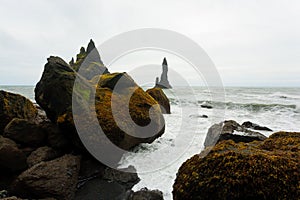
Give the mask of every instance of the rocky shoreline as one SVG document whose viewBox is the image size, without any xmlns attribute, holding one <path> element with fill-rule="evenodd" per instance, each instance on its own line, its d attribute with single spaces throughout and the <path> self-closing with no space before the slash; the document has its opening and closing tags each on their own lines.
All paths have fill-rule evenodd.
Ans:
<svg viewBox="0 0 300 200">
<path fill-rule="evenodd" d="M 72 61 L 68 64 L 60 58 L 51 56 L 45 66 L 43 74 L 35 89 L 35 97 L 37 104 L 31 102 L 23 96 L 0 90 L 0 198 L 7 199 L 122 199 L 130 200 L 144 198 L 163 199 L 161 192 L 144 189 L 133 193 L 131 189 L 139 180 L 132 165 L 125 173 L 106 166 L 94 158 L 85 147 L 80 140 L 73 120 L 78 117 L 82 120 L 83 124 L 88 127 L 91 122 L 89 116 L 85 115 L 90 108 L 86 102 L 92 97 L 91 92 L 95 91 L 95 105 L 90 106 L 96 111 L 97 120 L 104 132 L 105 136 L 89 135 L 96 145 L 105 145 L 102 139 L 106 137 L 115 145 L 127 151 L 141 143 L 150 143 L 164 133 L 164 119 L 159 104 L 155 99 L 164 100 L 163 106 L 169 106 L 168 100 L 161 89 L 157 88 L 150 95 L 140 88 L 127 73 L 109 73 L 101 60 L 93 41 L 90 41 L 86 51 L 83 47 L 77 57 L 76 62 Z M 117 124 L 113 115 L 112 101 L 119 107 L 118 113 L 123 119 L 125 125 L 130 125 L 130 119 L 141 126 L 147 125 L 151 120 L 152 126 L 146 133 L 128 126 L 131 135 L 126 134 Z M 72 110 L 72 103 L 77 105 L 81 111 L 80 116 L 75 116 Z M 127 117 L 124 99 L 128 99 L 130 118 Z M 122 155 L 111 155 L 116 166 Z M 80 78 L 81 84 L 75 89 L 76 76 Z M 117 83 L 122 84 L 119 89 L 114 88 Z M 85 65 L 79 73 L 78 66 Z M 151 117 L 148 111 L 151 107 Z M 95 77 L 90 76 L 96 73 Z M 84 60 L 88 58 L 88 63 Z"/>
<path fill-rule="evenodd" d="M 145 188 L 135 192 L 131 188 L 140 181 L 134 166 L 129 166 L 127 170 L 118 170 L 108 167 L 94 158 L 92 154 L 81 141 L 75 121 L 80 119 L 83 125 L 82 129 L 90 130 L 91 123 L 99 123 L 106 137 L 93 133 L 86 135 L 90 143 L 96 147 L 108 145 L 106 138 L 117 147 L 124 150 L 129 150 L 143 143 L 151 143 L 165 132 L 165 122 L 163 114 L 171 114 L 170 102 L 162 89 L 156 87 L 145 91 L 126 73 L 110 73 L 103 63 L 92 39 L 86 48 L 81 48 L 75 62 L 73 58 L 69 64 L 59 57 L 51 56 L 45 66 L 43 74 L 35 89 L 36 104 L 20 95 L 0 90 L 0 199 L 58 199 L 109 199 L 132 200 L 163 200 L 163 194 L 158 190 L 149 190 Z M 194 199 L 300 199 L 300 133 L 281 132 L 273 133 L 269 138 L 257 131 L 273 131 L 267 127 L 260 126 L 251 122 L 240 124 L 232 120 L 227 120 L 209 128 L 204 144 L 206 149 L 184 162 L 178 172 L 173 188 L 173 196 L 175 200 Z M 107 155 L 116 166 L 122 155 L 122 154 Z M 151 123 L 151 128 L 146 131 L 133 126 L 132 121 L 141 127 L 146 126 Z M 76 105 L 80 112 L 74 114 L 72 106 Z M 113 112 L 114 104 L 118 107 L 116 116 Z M 89 114 L 91 110 L 95 111 L 96 118 Z M 123 128 L 119 128 L 118 119 L 122 121 Z M 76 83 L 78 76 L 80 85 Z"/>
</svg>

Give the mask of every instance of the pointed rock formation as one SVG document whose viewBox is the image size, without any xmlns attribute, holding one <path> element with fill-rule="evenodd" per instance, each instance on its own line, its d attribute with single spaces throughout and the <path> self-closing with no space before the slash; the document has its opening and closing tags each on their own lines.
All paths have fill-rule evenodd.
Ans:
<svg viewBox="0 0 300 200">
<path fill-rule="evenodd" d="M 90 80 L 95 76 L 97 75 L 109 73 L 108 69 L 105 66 L 102 61 L 99 53 L 97 49 L 93 40 L 91 39 L 85 51 L 85 47 L 81 47 L 80 52 L 76 57 L 76 62 L 74 63 L 73 57 L 69 64 L 74 70 L 78 72 L 80 67 L 80 72 L 82 76 L 89 80 Z"/>
<path fill-rule="evenodd" d="M 169 84 L 168 77 L 167 72 L 168 74 L 168 66 L 166 58 L 163 59 L 162 68 L 162 72 L 160 82 L 158 77 L 156 77 L 156 82 L 155 87 L 160 88 L 169 89 L 173 87 Z"/>
</svg>

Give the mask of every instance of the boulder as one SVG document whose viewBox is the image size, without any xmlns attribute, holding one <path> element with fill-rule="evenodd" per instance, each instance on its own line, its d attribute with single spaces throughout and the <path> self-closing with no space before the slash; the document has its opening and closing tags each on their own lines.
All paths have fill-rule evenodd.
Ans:
<svg viewBox="0 0 300 200">
<path fill-rule="evenodd" d="M 40 163 L 32 167 L 20 174 L 12 185 L 12 192 L 17 195 L 21 197 L 30 198 L 48 198 L 50 197 L 58 199 L 63 199 L 70 200 L 74 198 L 77 182 L 80 165 L 80 158 L 76 156 L 70 155 L 65 155 L 61 157 L 54 160 Z"/>
<path fill-rule="evenodd" d="M 14 118 L 5 128 L 4 132 L 4 136 L 11 139 L 20 144 L 27 146 L 36 147 L 44 145 L 46 142 L 46 134 L 42 127 L 35 123 L 27 120 L 26 119 L 22 119 Z"/>
<path fill-rule="evenodd" d="M 209 128 L 204 144 L 205 147 L 212 146 L 218 142 L 225 140 L 229 140 L 230 139 L 236 142 L 251 142 L 255 140 L 262 141 L 266 139 L 267 137 L 260 133 L 249 130 L 239 124 L 235 121 L 231 120 L 230 120 L 219 123 L 220 124 L 215 124 Z"/>
<path fill-rule="evenodd" d="M 103 179 L 108 181 L 111 182 L 117 182 L 122 185 L 126 189 L 130 189 L 136 184 L 140 181 L 140 180 L 136 172 L 136 169 L 132 166 L 130 166 L 125 170 L 129 172 L 125 172 L 124 169 L 116 170 L 118 169 L 113 169 L 108 167 L 104 170 Z"/>
<path fill-rule="evenodd" d="M 0 91 L 0 135 L 3 131 L 3 130 L 8 123 L 14 118 L 27 119 L 33 119 L 37 114 L 37 110 L 31 101 L 21 95 L 15 94 L 1 90 Z"/>
<path fill-rule="evenodd" d="M 68 111 L 72 110 L 72 98 L 74 82 L 76 77 L 76 73 L 65 61 L 58 57 L 51 56 L 45 66 L 43 74 L 40 81 L 37 84 L 35 88 L 35 99 L 36 101 L 46 113 L 48 118 L 53 122 L 56 123 L 58 116 L 62 115 Z M 81 91 L 83 95 L 79 94 L 76 96 L 83 98 L 89 98 L 90 90 L 90 86 L 82 78 L 81 87 L 83 88 L 74 88 L 74 92 Z M 82 102 L 85 99 L 81 99 Z M 80 104 L 80 102 L 77 103 Z"/>
<path fill-rule="evenodd" d="M 212 148 L 207 148 L 200 154 L 194 156 L 183 163 L 178 172 L 173 188 L 173 200 L 184 199 L 244 199 L 300 199 L 300 172 L 300 133 L 279 132 L 274 134 L 264 141 L 255 141 L 248 143 L 241 142 L 237 143 L 231 140 L 221 141 Z"/>
<path fill-rule="evenodd" d="M 98 88 L 97 91 L 95 106 L 97 115 L 101 128 L 109 139 L 116 145 L 126 150 L 134 147 L 141 143 L 150 143 L 163 134 L 165 126 L 164 125 L 164 119 L 160 109 L 156 101 L 139 87 L 131 87 L 129 88 L 123 89 L 122 93 L 116 93 L 113 95 L 111 90 L 107 88 Z M 112 104 L 116 105 L 114 109 L 117 115 L 113 115 Z M 151 126 L 145 130 L 141 128 L 147 126 L 151 121 Z M 129 99 L 129 105 L 124 99 Z M 150 108 L 151 110 L 152 116 L 150 116 Z M 123 127 L 119 127 L 121 123 Z"/>
<path fill-rule="evenodd" d="M 31 167 L 43 161 L 48 161 L 56 158 L 60 156 L 60 153 L 49 147 L 45 146 L 37 149 L 30 154 L 27 159 L 27 163 L 29 167 Z"/>
<path fill-rule="evenodd" d="M 158 102 L 162 111 L 162 113 L 167 114 L 171 114 L 170 109 L 170 104 L 169 100 L 161 88 L 151 88 L 153 89 L 148 89 L 146 92 Z"/>
<path fill-rule="evenodd" d="M 55 124 L 48 121 L 46 121 L 40 124 L 40 125 L 44 130 L 46 132 L 47 138 L 47 145 L 52 148 L 58 151 L 61 151 L 66 152 L 71 151 L 73 147 L 72 146 L 71 142 L 67 137 L 65 133 Z"/>
<path fill-rule="evenodd" d="M 105 74 L 101 76 L 100 75 L 100 79 L 98 83 L 98 86 L 102 88 L 108 88 L 112 90 L 114 90 L 114 92 L 122 92 L 123 89 L 131 87 L 137 87 L 137 85 L 133 79 L 125 72 L 121 73 L 117 73 Z M 118 88 L 115 88 L 116 84 L 118 84 L 117 87 Z"/>
<path fill-rule="evenodd" d="M 18 171 L 26 169 L 27 165 L 26 161 L 26 157 L 24 153 L 20 150 L 18 148 L 15 142 L 7 138 L 0 136 L 0 169 L 1 171 L 10 172 L 18 172 Z"/>
<path fill-rule="evenodd" d="M 146 188 L 142 188 L 142 189 L 136 192 L 131 193 L 131 194 L 128 199 L 129 200 L 163 200 L 163 193 L 161 191 L 157 190 L 149 190 Z"/>
<path fill-rule="evenodd" d="M 88 179 L 83 183 L 81 183 L 76 195 L 75 199 L 118 199 L 122 199 L 126 200 L 131 192 L 131 188 L 140 180 L 137 175 L 134 171 L 135 171 L 134 167 L 130 166 L 127 170 L 131 172 L 125 172 L 107 167 L 104 170 L 101 176 L 95 176 Z"/>
<path fill-rule="evenodd" d="M 243 123 L 242 126 L 246 127 L 244 128 L 249 128 L 255 130 L 269 131 L 273 131 L 269 128 L 264 126 L 261 126 L 257 124 L 253 123 L 249 121 L 247 121 Z"/>
</svg>

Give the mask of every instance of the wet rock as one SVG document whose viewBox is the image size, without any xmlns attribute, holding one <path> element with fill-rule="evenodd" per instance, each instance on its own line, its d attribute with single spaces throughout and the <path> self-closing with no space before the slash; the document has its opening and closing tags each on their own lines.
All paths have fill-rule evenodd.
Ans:
<svg viewBox="0 0 300 200">
<path fill-rule="evenodd" d="M 261 126 L 257 124 L 253 123 L 249 121 L 245 122 L 241 125 L 245 127 L 245 128 L 249 128 L 255 130 L 269 131 L 273 131 L 269 128 L 264 126 Z"/>
<path fill-rule="evenodd" d="M 30 198 L 48 198 L 50 197 L 58 199 L 63 199 L 70 200 L 74 198 L 80 165 L 80 160 L 77 156 L 69 155 L 65 155 L 52 161 L 42 162 L 32 167 L 20 174 L 12 185 L 12 189 L 13 193 L 21 197 Z"/>
<path fill-rule="evenodd" d="M 212 109 L 213 107 L 210 103 L 206 102 L 205 102 L 199 106 L 201 106 L 201 108 Z"/>
<path fill-rule="evenodd" d="M 153 89 L 148 89 L 146 92 L 156 100 L 159 104 L 161 108 L 162 112 L 162 113 L 167 114 L 171 114 L 170 109 L 170 104 L 169 100 L 161 88 L 151 88 Z"/>
<path fill-rule="evenodd" d="M 34 151 L 28 156 L 27 161 L 28 166 L 31 167 L 43 161 L 48 161 L 56 158 L 60 156 L 60 153 L 49 147 L 45 146 L 43 147 L 41 147 Z"/>
<path fill-rule="evenodd" d="M 31 101 L 21 95 L 15 94 L 1 90 L 0 91 L 0 135 L 4 129 L 7 124 L 14 118 L 27 119 L 33 119 L 37 115 L 37 111 Z"/>
<path fill-rule="evenodd" d="M 129 196 L 128 200 L 163 200 L 163 193 L 161 191 L 157 190 L 149 190 L 146 188 L 144 188 L 136 192 L 134 192 Z"/>
<path fill-rule="evenodd" d="M 126 200 L 129 193 L 122 185 L 116 182 L 109 182 L 104 180 L 100 178 L 96 178 L 89 181 L 80 188 L 76 193 L 75 200 L 90 199 L 109 200 L 107 199 L 122 200 Z"/>
<path fill-rule="evenodd" d="M 204 144 L 205 147 L 212 146 L 218 142 L 225 140 L 230 140 L 230 139 L 236 142 L 251 142 L 256 140 L 261 141 L 265 140 L 267 137 L 262 134 L 261 133 L 252 131 L 247 129 L 236 122 L 232 120 L 227 120 L 229 121 L 225 121 L 218 124 L 214 124 L 213 126 L 209 128 Z"/>
<path fill-rule="evenodd" d="M 11 139 L 20 144 L 27 146 L 36 147 L 44 145 L 46 142 L 46 134 L 42 128 L 42 127 L 35 123 L 27 120 L 26 119 L 22 119 L 14 118 L 6 127 L 4 131 L 4 136 Z"/>
<path fill-rule="evenodd" d="M 300 133 L 279 132 L 274 134 L 264 141 L 255 141 L 248 143 L 241 142 L 237 143 L 231 140 L 221 141 L 212 148 L 207 148 L 200 154 L 194 156 L 183 163 L 178 172 L 173 188 L 173 196 L 174 200 L 183 199 L 234 199 L 299 199 L 300 195 L 299 187 L 300 173 Z"/>
<path fill-rule="evenodd" d="M 10 172 L 15 172 L 26 169 L 27 165 L 26 161 L 26 157 L 24 153 L 20 150 L 18 148 L 15 142 L 7 138 L 0 136 L 0 169 L 1 171 Z"/>
<path fill-rule="evenodd" d="M 122 185 L 126 190 L 130 189 L 136 184 L 140 181 L 140 180 L 136 172 L 136 170 L 133 166 L 129 166 L 128 168 L 118 170 L 116 169 L 112 169 L 108 167 L 104 170 L 103 179 L 108 181 L 111 182 L 117 182 Z"/>
</svg>

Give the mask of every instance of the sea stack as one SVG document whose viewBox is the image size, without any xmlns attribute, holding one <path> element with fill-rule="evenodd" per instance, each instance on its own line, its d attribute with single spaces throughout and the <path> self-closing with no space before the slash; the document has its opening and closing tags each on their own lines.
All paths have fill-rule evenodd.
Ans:
<svg viewBox="0 0 300 200">
<path fill-rule="evenodd" d="M 172 88 L 172 87 L 169 83 L 167 74 L 168 72 L 168 66 L 166 58 L 163 59 L 162 68 L 162 72 L 160 82 L 158 77 L 156 77 L 156 80 L 155 87 L 159 88 L 168 89 Z"/>
</svg>

